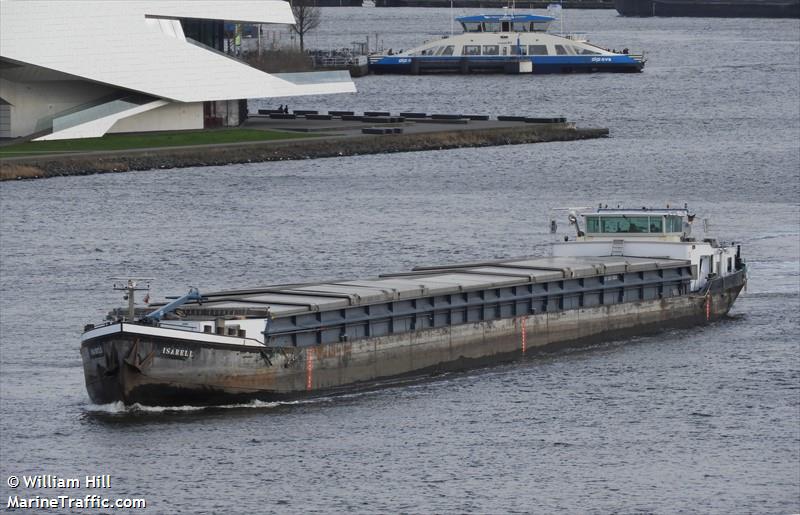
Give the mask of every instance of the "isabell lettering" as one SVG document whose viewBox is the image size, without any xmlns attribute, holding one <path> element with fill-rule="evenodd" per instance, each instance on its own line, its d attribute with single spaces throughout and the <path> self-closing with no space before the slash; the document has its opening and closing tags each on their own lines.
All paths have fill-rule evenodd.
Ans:
<svg viewBox="0 0 800 515">
<path fill-rule="evenodd" d="M 171 358 L 176 359 L 189 359 L 193 358 L 194 354 L 193 350 L 188 349 L 184 348 L 172 347 L 163 347 L 161 353 L 162 356 Z"/>
</svg>

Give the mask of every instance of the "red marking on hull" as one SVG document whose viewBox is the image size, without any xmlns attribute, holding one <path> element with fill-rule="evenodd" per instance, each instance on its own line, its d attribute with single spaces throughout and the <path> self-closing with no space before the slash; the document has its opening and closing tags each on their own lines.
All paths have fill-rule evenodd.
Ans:
<svg viewBox="0 0 800 515">
<path fill-rule="evenodd" d="M 522 349 L 523 355 L 526 351 L 527 344 L 526 337 L 527 337 L 526 332 L 526 320 L 524 317 L 522 320 L 522 333 L 521 337 L 522 341 Z"/>
<path fill-rule="evenodd" d="M 308 349 L 306 355 L 306 390 L 308 391 L 312 390 L 313 378 L 313 355 L 310 348 Z"/>
</svg>

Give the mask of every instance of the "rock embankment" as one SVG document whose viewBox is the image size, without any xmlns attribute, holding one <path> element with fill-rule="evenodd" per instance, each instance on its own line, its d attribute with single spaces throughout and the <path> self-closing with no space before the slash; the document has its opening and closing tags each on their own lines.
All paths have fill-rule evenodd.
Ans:
<svg viewBox="0 0 800 515">
<path fill-rule="evenodd" d="M 339 136 L 264 142 L 235 143 L 186 147 L 169 147 L 107 152 L 94 152 L 9 158 L 0 160 L 0 180 L 11 180 L 157 169 L 175 169 L 200 166 L 215 166 L 231 164 L 389 153 L 519 144 L 599 138 L 608 136 L 609 130 L 604 128 L 590 129 L 544 126 L 526 126 L 510 128 L 487 128 L 472 130 L 449 130 L 436 132 L 347 137 Z"/>
</svg>

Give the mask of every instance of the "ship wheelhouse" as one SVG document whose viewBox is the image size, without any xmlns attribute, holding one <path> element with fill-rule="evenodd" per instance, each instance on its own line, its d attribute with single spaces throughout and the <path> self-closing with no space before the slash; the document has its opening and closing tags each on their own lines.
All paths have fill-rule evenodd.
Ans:
<svg viewBox="0 0 800 515">
<path fill-rule="evenodd" d="M 680 241 L 689 236 L 692 218 L 686 210 L 644 210 L 640 212 L 633 210 L 601 210 L 596 212 L 584 214 L 585 226 L 582 237 L 585 241 L 610 238 L 615 239 L 622 237 L 627 238 L 653 238 L 665 241 Z"/>
<path fill-rule="evenodd" d="M 531 32 L 546 32 L 554 19 L 548 16 L 526 15 L 479 15 L 456 18 L 465 33 L 482 33 Z"/>
</svg>

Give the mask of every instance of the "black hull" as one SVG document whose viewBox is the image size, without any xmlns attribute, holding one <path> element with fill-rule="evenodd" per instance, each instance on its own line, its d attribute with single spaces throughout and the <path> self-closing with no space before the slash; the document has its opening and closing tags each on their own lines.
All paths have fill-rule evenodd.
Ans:
<svg viewBox="0 0 800 515">
<path fill-rule="evenodd" d="M 458 360 L 368 382 L 357 382 L 341 387 L 306 392 L 302 391 L 287 393 L 264 390 L 237 394 L 225 389 L 192 385 L 183 386 L 173 383 L 142 384 L 128 389 L 127 384 L 136 382 L 135 376 L 139 371 L 129 370 L 117 376 L 98 381 L 87 382 L 87 391 L 93 403 L 102 404 L 121 402 L 127 406 L 133 405 L 173 407 L 184 406 L 226 406 L 249 403 L 254 401 L 273 402 L 282 402 L 376 390 L 425 380 L 444 374 L 464 371 L 518 361 L 540 354 L 566 349 L 577 349 L 624 338 L 653 335 L 672 329 L 686 329 L 707 323 L 703 315 L 678 319 L 662 324 L 652 324 L 631 329 L 609 331 L 593 337 L 549 344 L 529 351 L 524 356 L 518 351 L 477 358 L 462 358 Z"/>
<path fill-rule="evenodd" d="M 615 8 L 622 16 L 647 17 L 655 16 L 668 17 L 701 17 L 750 18 L 800 18 L 800 1 L 784 2 L 734 1 L 700 1 L 696 2 L 683 0 L 615 0 Z"/>
</svg>

